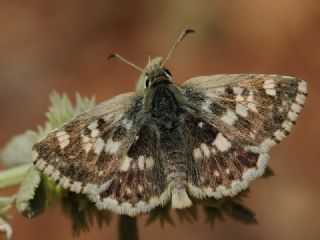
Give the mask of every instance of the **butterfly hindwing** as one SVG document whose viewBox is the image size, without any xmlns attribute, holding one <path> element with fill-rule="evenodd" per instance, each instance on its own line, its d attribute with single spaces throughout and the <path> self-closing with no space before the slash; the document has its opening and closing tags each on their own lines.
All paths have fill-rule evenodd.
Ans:
<svg viewBox="0 0 320 240">
<path fill-rule="evenodd" d="M 99 192 L 99 194 L 90 196 L 97 204 L 98 207 L 102 209 L 111 209 L 119 213 L 124 213 L 128 215 L 135 215 L 138 213 L 148 211 L 159 205 L 166 203 L 170 197 L 170 193 L 165 179 L 166 179 L 164 167 L 161 160 L 161 155 L 158 141 L 155 130 L 146 123 L 137 134 L 133 143 L 130 147 L 121 163 L 120 170 L 114 177 L 106 189 Z"/>
<path fill-rule="evenodd" d="M 229 138 L 230 132 L 222 132 L 212 125 L 202 119 L 190 115 L 186 118 L 185 133 L 185 139 L 188 143 L 188 161 L 186 161 L 188 172 L 188 189 L 190 194 L 196 198 L 209 196 L 210 197 L 220 198 L 224 196 L 232 196 L 236 194 L 241 190 L 247 187 L 249 181 L 259 176 L 263 173 L 268 157 L 268 153 L 261 153 L 253 152 L 250 148 L 246 148 L 242 143 Z"/>
<path fill-rule="evenodd" d="M 189 144 L 190 168 L 189 190 L 193 196 L 214 196 L 218 198 L 224 196 L 232 196 L 248 186 L 250 181 L 262 175 L 267 162 L 269 149 L 288 135 L 298 116 L 306 97 L 307 90 L 305 82 L 295 78 L 272 75 L 234 74 L 236 75 L 218 75 L 191 79 L 182 85 L 187 100 L 186 104 L 191 115 L 186 118 L 186 134 Z"/>
</svg>

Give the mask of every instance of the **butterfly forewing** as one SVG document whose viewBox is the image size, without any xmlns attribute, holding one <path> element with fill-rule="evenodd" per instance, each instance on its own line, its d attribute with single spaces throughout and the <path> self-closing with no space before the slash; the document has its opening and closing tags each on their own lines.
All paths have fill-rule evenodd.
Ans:
<svg viewBox="0 0 320 240">
<path fill-rule="evenodd" d="M 305 100 L 307 90 L 305 82 L 296 78 L 271 75 L 238 74 L 233 75 L 219 75 L 193 78 L 182 85 L 187 100 L 190 116 L 186 118 L 186 134 L 189 144 L 190 167 L 189 192 L 196 197 L 205 196 L 214 196 L 218 198 L 224 196 L 232 196 L 248 186 L 250 181 L 262 175 L 267 162 L 269 149 L 284 138 L 290 131 L 296 120 Z"/>
<path fill-rule="evenodd" d="M 36 154 L 35 161 L 35 165 L 64 187 L 74 192 L 93 193 L 97 193 L 102 185 L 104 186 L 114 175 L 118 170 L 120 165 L 133 141 L 136 134 L 139 130 L 138 126 L 141 120 L 137 118 L 141 109 L 142 96 L 137 96 L 133 93 L 128 93 L 116 97 L 98 105 L 91 111 L 81 114 L 59 128 L 54 130 L 37 143 L 35 144 L 33 149 Z"/>
</svg>

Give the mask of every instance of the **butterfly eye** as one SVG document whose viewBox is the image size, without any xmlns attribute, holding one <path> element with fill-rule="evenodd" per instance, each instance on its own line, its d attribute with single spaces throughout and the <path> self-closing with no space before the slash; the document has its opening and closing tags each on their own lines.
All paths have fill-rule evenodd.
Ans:
<svg viewBox="0 0 320 240">
<path fill-rule="evenodd" d="M 168 69 L 164 69 L 165 73 L 170 76 L 172 76 L 170 71 Z"/>
<path fill-rule="evenodd" d="M 148 77 L 145 82 L 145 87 L 148 88 L 150 83 L 150 81 Z"/>
</svg>

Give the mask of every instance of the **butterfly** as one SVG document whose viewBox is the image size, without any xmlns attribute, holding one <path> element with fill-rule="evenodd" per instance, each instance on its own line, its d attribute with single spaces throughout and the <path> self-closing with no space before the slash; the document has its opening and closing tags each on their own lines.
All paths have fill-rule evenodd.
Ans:
<svg viewBox="0 0 320 240">
<path fill-rule="evenodd" d="M 307 85 L 305 81 L 286 76 L 258 74 L 226 74 L 195 77 L 180 85 L 174 83 L 172 75 L 164 65 L 175 48 L 187 34 L 194 31 L 188 29 L 183 31 L 163 63 L 150 66 L 145 72 L 145 89 L 141 92 L 122 94 L 99 104 L 93 109 L 83 113 L 51 132 L 33 146 L 35 154 L 34 165 L 64 188 L 73 192 L 86 194 L 96 205 L 99 209 L 108 209 L 120 214 L 134 216 L 170 202 L 173 208 L 185 208 L 192 205 L 192 200 L 213 197 L 217 199 L 235 195 L 248 187 L 249 183 L 263 174 L 269 158 L 268 151 L 287 136 L 296 122 L 307 95 Z M 143 70 L 115 53 L 112 57 L 121 60 L 143 71 Z"/>
</svg>

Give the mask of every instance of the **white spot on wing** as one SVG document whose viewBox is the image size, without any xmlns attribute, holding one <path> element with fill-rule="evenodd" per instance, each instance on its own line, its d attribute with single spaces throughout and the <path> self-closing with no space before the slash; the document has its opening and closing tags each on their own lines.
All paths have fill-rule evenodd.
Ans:
<svg viewBox="0 0 320 240">
<path fill-rule="evenodd" d="M 295 99 L 297 103 L 302 104 L 300 105 L 304 104 L 306 97 L 302 94 L 297 94 L 296 99 Z"/>
<path fill-rule="evenodd" d="M 55 170 L 52 174 L 51 176 L 54 181 L 58 181 L 60 178 L 60 171 L 59 170 Z"/>
<path fill-rule="evenodd" d="M 154 160 L 151 156 L 145 159 L 146 168 L 148 169 L 153 167 L 154 165 Z"/>
<path fill-rule="evenodd" d="M 284 121 L 286 122 L 283 122 L 282 126 L 286 131 L 290 132 L 293 126 L 292 122 L 288 121 Z"/>
<path fill-rule="evenodd" d="M 296 121 L 297 117 L 298 119 L 298 114 L 296 112 L 290 111 L 288 113 L 288 118 L 292 121 Z"/>
<path fill-rule="evenodd" d="M 144 156 L 140 155 L 138 158 L 138 167 L 140 170 L 144 170 Z"/>
<path fill-rule="evenodd" d="M 102 151 L 105 145 L 105 142 L 100 138 L 98 138 L 95 143 L 94 146 L 94 152 L 99 155 Z"/>
<path fill-rule="evenodd" d="M 69 178 L 64 176 L 64 177 L 61 178 L 59 182 L 64 188 L 69 188 L 71 184 L 70 183 L 70 179 Z"/>
<path fill-rule="evenodd" d="M 60 148 L 63 149 L 70 144 L 70 140 L 68 139 L 63 139 L 60 143 Z"/>
<path fill-rule="evenodd" d="M 116 142 L 111 139 L 109 139 L 106 144 L 105 147 L 105 151 L 108 153 L 114 154 L 115 153 L 119 150 L 120 144 L 120 142 Z"/>
<path fill-rule="evenodd" d="M 92 131 L 96 129 L 98 125 L 98 123 L 99 122 L 95 121 L 93 122 L 90 124 L 89 124 L 87 128 L 91 130 Z"/>
<path fill-rule="evenodd" d="M 241 116 L 243 117 L 247 117 L 248 115 L 248 108 L 243 105 L 239 103 L 237 103 L 236 106 L 236 113 Z"/>
<path fill-rule="evenodd" d="M 83 189 L 83 193 L 86 194 L 96 194 L 98 190 L 98 188 L 96 184 L 94 184 L 88 183 L 88 185 L 87 183 Z"/>
<path fill-rule="evenodd" d="M 276 139 L 280 141 L 285 138 L 286 135 L 280 130 L 277 130 L 274 134 L 274 135 L 276 138 Z"/>
<path fill-rule="evenodd" d="M 298 84 L 298 90 L 303 93 L 307 93 L 307 83 L 304 81 L 300 81 Z"/>
<path fill-rule="evenodd" d="M 96 138 L 99 134 L 99 130 L 96 129 L 91 132 L 91 136 L 92 138 Z"/>
<path fill-rule="evenodd" d="M 203 156 L 201 151 L 200 148 L 195 148 L 193 151 L 193 155 L 196 160 L 198 160 L 202 158 Z"/>
<path fill-rule="evenodd" d="M 70 138 L 68 134 L 64 131 L 60 131 L 55 134 L 57 138 L 61 149 L 63 149 L 70 144 L 70 139 L 68 138 Z"/>
<path fill-rule="evenodd" d="M 126 189 L 126 193 L 130 195 L 132 193 L 131 189 L 127 187 Z"/>
<path fill-rule="evenodd" d="M 81 182 L 76 181 L 71 185 L 70 190 L 74 192 L 79 193 L 81 192 L 82 186 Z"/>
<path fill-rule="evenodd" d="M 233 92 L 236 94 L 241 95 L 244 89 L 240 87 L 233 87 Z"/>
<path fill-rule="evenodd" d="M 222 151 L 223 152 L 229 150 L 231 146 L 231 143 L 220 133 L 219 133 L 216 138 L 212 144 L 216 146 L 218 150 Z"/>
<path fill-rule="evenodd" d="M 274 89 L 266 89 L 266 94 L 273 96 L 276 96 L 276 90 Z"/>
<path fill-rule="evenodd" d="M 58 137 L 58 138 L 62 136 L 66 135 L 68 134 L 64 131 L 60 131 L 56 133 L 56 137 Z"/>
<path fill-rule="evenodd" d="M 90 143 L 86 143 L 84 146 L 85 152 L 87 153 L 91 150 L 92 146 L 92 144 Z"/>
<path fill-rule="evenodd" d="M 241 102 L 245 100 L 243 96 L 239 95 L 236 95 L 236 99 L 234 99 L 238 102 Z"/>
<path fill-rule="evenodd" d="M 249 104 L 248 102 L 248 108 L 254 112 L 258 112 L 257 107 L 256 109 L 256 104 L 250 102 Z"/>
<path fill-rule="evenodd" d="M 264 83 L 263 88 L 268 89 L 274 89 L 275 86 L 274 81 L 273 79 L 268 79 L 264 81 Z"/>
<path fill-rule="evenodd" d="M 210 152 L 209 148 L 206 144 L 202 143 L 200 146 L 201 149 L 204 154 L 205 157 L 209 157 L 210 156 Z"/>
<path fill-rule="evenodd" d="M 35 162 L 37 163 L 35 164 L 38 169 L 40 170 L 44 170 L 47 164 L 43 159 L 39 159 Z"/>
<path fill-rule="evenodd" d="M 131 161 L 132 161 L 132 158 L 130 158 L 127 156 L 125 156 L 120 167 L 120 170 L 123 171 L 127 171 L 129 169 Z"/>
<path fill-rule="evenodd" d="M 264 140 L 260 145 L 261 152 L 265 153 L 269 151 L 270 150 L 272 146 L 276 145 L 276 142 L 273 140 L 269 138 L 268 138 Z"/>
<path fill-rule="evenodd" d="M 51 175 L 53 173 L 54 169 L 55 168 L 51 165 L 46 165 L 48 166 L 44 169 L 44 173 L 48 175 Z"/>
<path fill-rule="evenodd" d="M 228 109 L 226 113 L 221 117 L 221 120 L 225 122 L 227 124 L 231 126 L 234 124 L 234 123 L 238 118 L 234 112 Z"/>
<path fill-rule="evenodd" d="M 291 107 L 291 109 L 295 112 L 299 113 L 300 112 L 302 107 L 298 104 L 297 103 L 293 103 Z"/>
</svg>

